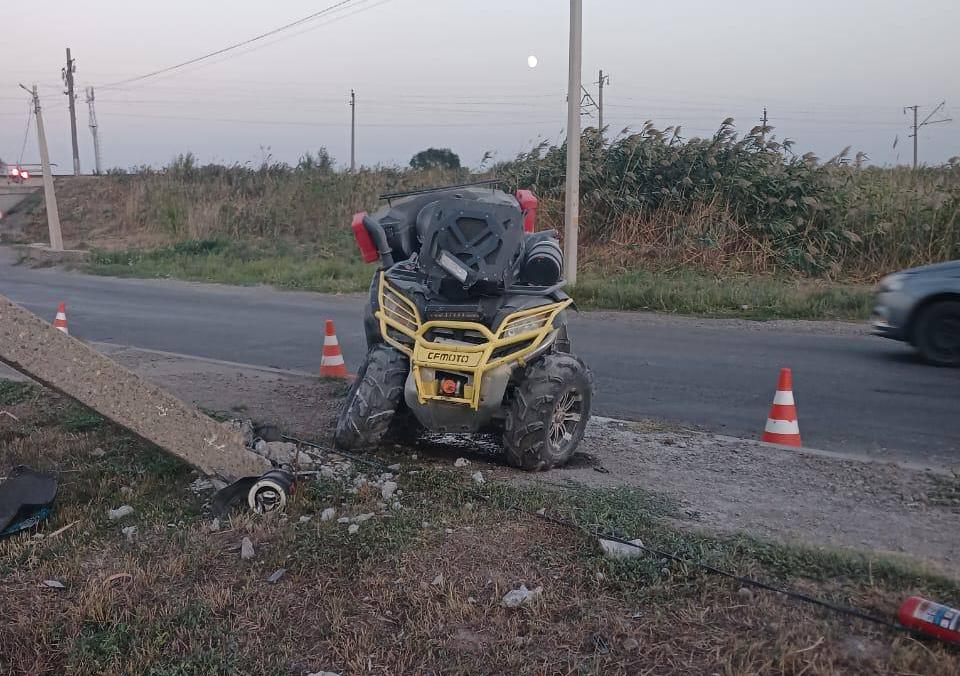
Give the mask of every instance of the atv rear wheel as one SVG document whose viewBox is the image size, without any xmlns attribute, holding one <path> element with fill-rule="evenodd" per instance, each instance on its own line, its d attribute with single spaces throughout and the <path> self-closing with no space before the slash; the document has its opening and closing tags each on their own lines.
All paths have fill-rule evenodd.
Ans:
<svg viewBox="0 0 960 676">
<path fill-rule="evenodd" d="M 592 375 L 581 360 L 572 354 L 551 353 L 528 366 L 512 398 L 503 437 L 506 459 L 510 465 L 530 471 L 545 470 L 568 463 L 582 438 L 589 418 L 592 396 Z"/>
<path fill-rule="evenodd" d="M 395 348 L 380 344 L 370 349 L 360 369 L 339 417 L 335 434 L 336 446 L 344 450 L 354 450 L 374 448 L 379 445 L 387 431 L 400 403 L 409 368 L 407 357 Z"/>
</svg>

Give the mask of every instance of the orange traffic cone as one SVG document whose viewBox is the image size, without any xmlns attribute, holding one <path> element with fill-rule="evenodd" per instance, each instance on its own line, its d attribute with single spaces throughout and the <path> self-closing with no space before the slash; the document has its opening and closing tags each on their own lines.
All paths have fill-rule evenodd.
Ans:
<svg viewBox="0 0 960 676">
<path fill-rule="evenodd" d="M 322 357 L 320 368 L 320 377 L 328 377 L 345 378 L 349 377 L 335 332 L 334 325 L 332 320 L 326 320 L 326 326 Z"/>
<path fill-rule="evenodd" d="M 781 368 L 778 386 L 761 441 L 798 447 L 802 446 L 799 430 L 797 413 L 792 388 L 792 371 L 788 368 Z"/>
<path fill-rule="evenodd" d="M 69 333 L 65 311 L 65 302 L 60 302 L 53 325 L 57 329 L 68 335 Z"/>
</svg>

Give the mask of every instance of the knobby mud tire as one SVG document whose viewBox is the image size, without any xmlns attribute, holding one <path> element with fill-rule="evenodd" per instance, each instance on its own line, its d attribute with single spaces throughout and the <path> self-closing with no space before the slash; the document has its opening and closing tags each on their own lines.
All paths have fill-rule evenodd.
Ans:
<svg viewBox="0 0 960 676">
<path fill-rule="evenodd" d="M 404 386 L 409 369 L 408 360 L 404 353 L 383 344 L 372 347 L 358 373 L 338 420 L 335 437 L 337 447 L 347 451 L 372 449 L 378 446 L 387 432 L 402 399 Z"/>
<path fill-rule="evenodd" d="M 506 460 L 510 465 L 529 471 L 540 471 L 563 465 L 571 458 L 583 436 L 590 413 L 592 397 L 592 375 L 580 359 L 572 354 L 552 353 L 529 365 L 513 395 L 503 437 Z M 558 406 L 569 393 L 579 396 L 578 421 L 572 425 L 568 435 L 558 444 L 551 439 L 551 429 Z"/>
</svg>

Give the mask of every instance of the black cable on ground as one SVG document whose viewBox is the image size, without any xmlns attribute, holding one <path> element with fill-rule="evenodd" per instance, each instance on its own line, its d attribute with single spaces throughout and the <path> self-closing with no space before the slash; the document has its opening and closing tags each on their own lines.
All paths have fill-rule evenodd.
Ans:
<svg viewBox="0 0 960 676">
<path fill-rule="evenodd" d="M 838 604 L 791 589 L 774 585 L 722 569 L 703 561 L 684 557 L 641 544 L 637 544 L 611 534 L 596 533 L 570 520 L 541 513 L 527 509 L 515 504 L 508 507 L 508 509 L 558 525 L 593 538 L 599 538 L 635 548 L 658 557 L 667 559 L 686 565 L 697 567 L 712 574 L 734 580 L 743 585 L 762 589 L 791 599 L 823 608 L 838 614 L 855 618 L 907 634 L 915 638 L 936 638 L 905 626 L 896 621 L 868 613 L 857 608 Z M 286 435 L 281 435 L 284 440 L 310 447 L 325 453 L 330 453 L 383 470 L 389 471 L 389 467 L 385 463 L 360 457 L 337 449 L 324 446 Z M 466 492 L 477 500 L 487 503 L 491 501 L 490 497 L 469 488 Z"/>
</svg>

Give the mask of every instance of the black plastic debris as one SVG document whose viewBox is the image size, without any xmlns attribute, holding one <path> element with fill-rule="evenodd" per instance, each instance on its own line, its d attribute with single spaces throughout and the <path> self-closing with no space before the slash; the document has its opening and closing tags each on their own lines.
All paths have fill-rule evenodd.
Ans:
<svg viewBox="0 0 960 676">
<path fill-rule="evenodd" d="M 57 480 L 54 475 L 38 472 L 26 466 L 17 466 L 11 471 L 6 479 L 0 483 L 0 538 L 34 527 L 49 516 L 58 488 Z"/>
</svg>

